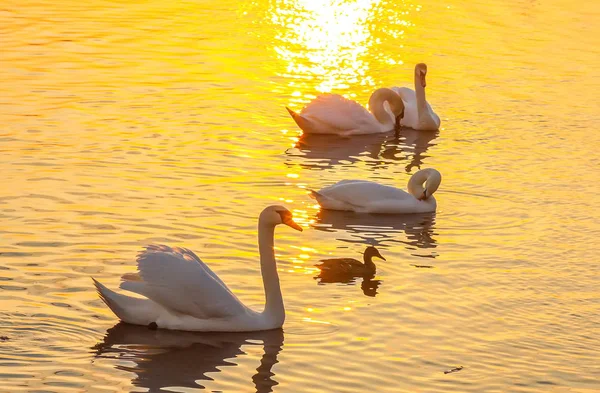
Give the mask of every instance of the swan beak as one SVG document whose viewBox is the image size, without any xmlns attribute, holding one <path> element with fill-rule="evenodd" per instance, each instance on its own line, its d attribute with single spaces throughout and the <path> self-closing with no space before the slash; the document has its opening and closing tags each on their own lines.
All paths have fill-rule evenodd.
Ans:
<svg viewBox="0 0 600 393">
<path fill-rule="evenodd" d="M 401 120 L 403 119 L 404 115 L 404 109 L 397 117 L 396 115 L 395 128 L 397 130 L 401 128 Z"/>
<path fill-rule="evenodd" d="M 426 77 L 425 73 L 422 73 L 421 76 L 421 83 L 423 88 L 427 87 L 426 86 Z"/>
<path fill-rule="evenodd" d="M 284 224 L 289 226 L 292 228 L 302 232 L 303 231 L 302 227 L 295 222 L 294 222 L 292 218 L 285 218 L 283 222 Z"/>
<path fill-rule="evenodd" d="M 425 189 L 422 195 L 418 198 L 416 199 L 421 200 L 426 200 L 427 198 L 427 190 Z"/>
</svg>

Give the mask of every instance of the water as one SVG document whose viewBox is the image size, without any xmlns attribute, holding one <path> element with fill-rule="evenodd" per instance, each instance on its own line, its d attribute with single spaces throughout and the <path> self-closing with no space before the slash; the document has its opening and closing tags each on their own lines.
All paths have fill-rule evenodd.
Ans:
<svg viewBox="0 0 600 393">
<path fill-rule="evenodd" d="M 324 1 L 87 2 L 64 0 L 52 3 L 7 0 L 0 11 L 0 232 L 0 337 L 0 390 L 42 392 L 195 390 L 235 392 L 415 392 L 594 392 L 600 390 L 600 315 L 598 247 L 599 120 L 600 8 L 595 2 L 543 1 Z M 135 254 L 145 244 L 157 242 L 193 248 L 245 303 L 260 309 L 263 301 L 255 230 L 258 212 L 273 202 L 287 205 L 306 230 L 301 234 L 286 227 L 276 230 L 276 251 L 288 316 L 283 331 L 229 335 L 174 333 L 120 325 L 94 293 L 90 275 L 115 288 L 121 274 L 133 271 Z M 319 92 L 336 91 L 365 104 L 376 86 L 412 85 L 413 66 L 419 61 L 429 64 L 427 97 L 443 120 L 439 133 L 412 132 L 351 139 L 303 138 L 283 106 L 299 109 Z M 319 211 L 306 192 L 346 178 L 368 179 L 402 187 L 419 167 L 436 167 L 443 175 L 436 214 L 392 217 L 357 216 Z M 376 245 L 385 258 L 371 282 L 327 283 L 317 279 L 314 265 L 324 258 L 359 257 L 366 244 Z"/>
</svg>

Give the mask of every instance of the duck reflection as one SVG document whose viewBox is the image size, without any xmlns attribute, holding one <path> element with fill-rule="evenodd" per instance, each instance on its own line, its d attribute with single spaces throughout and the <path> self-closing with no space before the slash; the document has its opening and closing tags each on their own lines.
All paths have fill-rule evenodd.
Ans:
<svg viewBox="0 0 600 393">
<path fill-rule="evenodd" d="M 438 246 L 434 236 L 435 213 L 396 215 L 362 214 L 357 214 L 353 212 L 322 210 L 317 214 L 315 222 L 312 226 L 317 230 L 329 232 L 336 232 L 340 234 L 338 240 L 351 243 L 365 243 L 376 246 L 386 243 L 404 243 L 407 249 L 416 251 L 421 250 L 421 254 L 412 254 L 415 256 L 433 258 L 437 255 L 430 251 Z M 396 240 L 397 235 L 402 232 L 406 233 L 406 240 Z M 346 238 L 348 233 L 351 238 Z"/>
<path fill-rule="evenodd" d="M 241 347 L 245 345 L 258 345 L 253 340 L 261 340 L 264 350 L 260 364 L 252 378 L 256 391 L 260 393 L 272 392 L 277 382 L 273 379 L 272 366 L 278 362 L 277 357 L 283 346 L 284 337 L 282 329 L 258 332 L 236 333 L 202 333 L 162 330 L 153 330 L 140 326 L 120 323 L 108 330 L 103 341 L 94 347 L 97 358 L 110 358 L 134 362 L 135 366 L 116 365 L 117 369 L 135 373 L 136 377 L 132 380 L 133 385 L 146 388 L 153 392 L 168 387 L 205 388 L 195 381 L 202 380 L 213 380 L 214 374 L 209 377 L 206 373 L 218 373 L 224 371 L 223 366 L 236 366 L 235 358 L 245 354 Z"/>
<path fill-rule="evenodd" d="M 330 135 L 303 134 L 294 147 L 287 150 L 288 160 L 286 165 L 295 165 L 294 157 L 302 157 L 301 167 L 316 169 L 325 169 L 340 165 L 349 165 L 362 160 L 368 165 L 378 168 L 384 168 L 395 162 L 408 161 L 405 169 L 409 174 L 414 167 L 420 167 L 427 156 L 425 154 L 429 147 L 435 145 L 431 142 L 440 134 L 436 132 L 426 132 L 407 129 L 401 129 L 395 132 L 366 135 L 357 135 L 349 137 Z"/>
<path fill-rule="evenodd" d="M 385 259 L 374 246 L 368 246 L 363 254 L 364 263 L 352 258 L 334 258 L 321 260 L 320 264 L 315 265 L 320 269 L 320 274 L 314 278 L 318 279 L 320 284 L 331 283 L 336 283 L 353 284 L 357 278 L 362 277 L 361 289 L 365 295 L 373 297 L 377 294 L 377 289 L 382 282 L 379 280 L 374 280 L 376 270 L 376 266 L 372 260 L 374 256 L 385 261 Z"/>
<path fill-rule="evenodd" d="M 317 276 L 315 278 L 321 286 L 322 285 L 330 283 L 338 283 L 350 285 L 354 285 L 358 278 L 362 278 L 361 289 L 365 295 L 370 297 L 374 297 L 378 294 L 377 290 L 381 284 L 381 280 L 376 280 L 374 273 L 370 274 L 366 274 L 361 276 L 356 276 L 340 275 L 332 274 L 328 272 L 322 272 Z"/>
</svg>

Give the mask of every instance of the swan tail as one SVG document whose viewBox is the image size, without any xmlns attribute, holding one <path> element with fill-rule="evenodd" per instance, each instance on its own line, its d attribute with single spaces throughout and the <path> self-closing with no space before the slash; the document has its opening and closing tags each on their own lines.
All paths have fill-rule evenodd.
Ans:
<svg viewBox="0 0 600 393">
<path fill-rule="evenodd" d="M 312 123 L 301 115 L 286 107 L 286 109 L 298 126 L 298 127 L 304 131 L 310 132 L 310 131 L 313 127 Z"/>
<path fill-rule="evenodd" d="M 140 325 L 146 325 L 156 321 L 159 313 L 157 309 L 157 304 L 148 299 L 136 298 L 120 294 L 111 290 L 92 277 L 98 294 L 101 299 L 111 310 L 118 318 L 125 322 Z"/>
<path fill-rule="evenodd" d="M 330 210 L 348 211 L 363 212 L 368 212 L 365 208 L 342 200 L 339 200 L 313 190 L 310 191 L 309 197 L 316 200 L 321 207 L 322 208 Z"/>
<path fill-rule="evenodd" d="M 322 208 L 331 208 L 331 206 L 336 206 L 340 203 L 335 200 L 323 194 L 313 190 L 309 190 L 312 192 L 308 195 L 313 199 L 315 199 Z"/>
<path fill-rule="evenodd" d="M 309 197 L 313 199 L 318 200 L 319 197 L 324 197 L 323 195 L 318 192 L 313 190 L 309 190 L 310 192 Z"/>
</svg>

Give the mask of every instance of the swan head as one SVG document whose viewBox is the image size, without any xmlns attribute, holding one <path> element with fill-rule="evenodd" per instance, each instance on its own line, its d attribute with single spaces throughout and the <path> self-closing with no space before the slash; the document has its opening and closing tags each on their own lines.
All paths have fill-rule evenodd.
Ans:
<svg viewBox="0 0 600 393">
<path fill-rule="evenodd" d="M 422 87 L 424 88 L 426 87 L 426 83 L 427 65 L 424 63 L 420 63 L 415 66 L 415 78 L 420 81 Z"/>
<path fill-rule="evenodd" d="M 287 225 L 296 230 L 301 231 L 303 230 L 301 226 L 294 222 L 292 213 L 284 207 L 279 205 L 273 205 L 264 209 L 260 215 L 259 222 L 274 226 L 281 224 Z"/>
<path fill-rule="evenodd" d="M 440 172 L 432 168 L 426 168 L 418 171 L 410 177 L 407 188 L 409 193 L 419 200 L 427 200 L 439 187 L 441 183 L 441 176 Z"/>
</svg>

